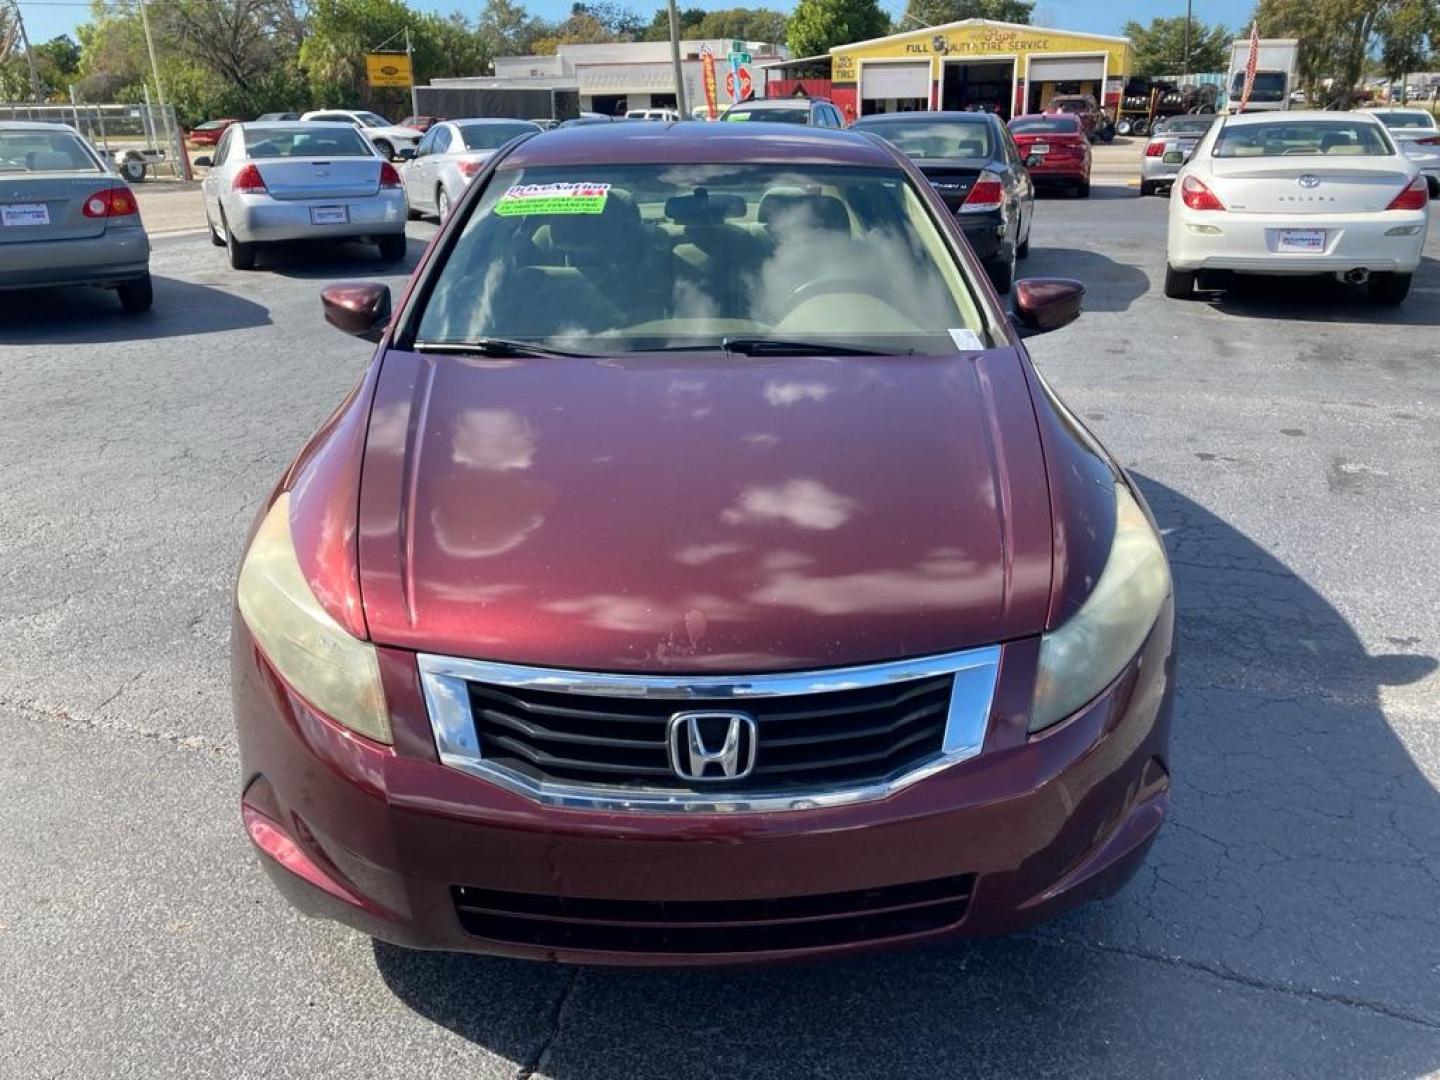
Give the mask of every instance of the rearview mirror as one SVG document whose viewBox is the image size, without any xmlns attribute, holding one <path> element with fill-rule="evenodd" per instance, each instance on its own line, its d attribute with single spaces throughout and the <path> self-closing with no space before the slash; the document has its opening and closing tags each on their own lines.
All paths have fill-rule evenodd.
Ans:
<svg viewBox="0 0 1440 1080">
<path fill-rule="evenodd" d="M 374 282 L 356 282 L 328 286 L 320 293 L 325 320 L 342 331 L 370 342 L 378 342 L 388 327 L 391 316 L 391 294 L 388 286 Z"/>
<path fill-rule="evenodd" d="M 213 166 L 213 160 L 211 156 L 207 155 L 203 155 L 195 158 L 191 161 L 193 166 L 209 168 Z"/>
<path fill-rule="evenodd" d="M 1074 321 L 1081 312 L 1085 287 L 1077 280 L 1061 278 L 1030 278 L 1015 282 L 1013 288 L 1013 322 L 1023 338 L 1056 330 Z"/>
<path fill-rule="evenodd" d="M 413 160 L 416 156 L 416 148 L 405 147 L 397 150 L 396 155 L 400 160 L 405 161 Z"/>
</svg>

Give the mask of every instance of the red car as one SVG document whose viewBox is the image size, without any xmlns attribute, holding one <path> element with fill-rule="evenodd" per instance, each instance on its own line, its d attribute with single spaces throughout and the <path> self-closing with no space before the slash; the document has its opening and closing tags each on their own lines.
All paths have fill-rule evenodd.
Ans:
<svg viewBox="0 0 1440 1080">
<path fill-rule="evenodd" d="M 405 118 L 400 122 L 399 126 L 413 129 L 425 133 L 437 123 L 441 122 L 443 118 L 431 116 L 410 116 Z"/>
<path fill-rule="evenodd" d="M 1078 117 L 1061 113 L 1019 115 L 1009 120 L 1009 127 L 1036 187 L 1061 186 L 1072 188 L 1081 198 L 1090 195 L 1092 155 L 1091 144 Z"/>
<path fill-rule="evenodd" d="M 324 290 L 327 320 L 379 346 L 364 377 L 287 471 L 258 516 L 238 577 L 232 683 L 243 770 L 242 819 L 274 883 L 301 909 L 405 946 L 592 963 L 703 964 L 769 960 L 1015 930 L 1117 888 L 1135 871 L 1167 811 L 1175 649 L 1170 575 L 1159 534 L 1131 480 L 1038 376 L 1021 340 L 1077 317 L 1084 289 L 1062 278 L 1019 281 L 1005 311 L 941 197 L 900 151 L 864 134 L 720 123 L 655 138 L 650 124 L 564 129 L 511 141 L 464 192 L 394 310 L 385 285 L 353 282 Z"/>
<path fill-rule="evenodd" d="M 213 146 L 217 145 L 221 137 L 230 126 L 241 121 L 233 118 L 228 118 L 208 121 L 198 125 L 189 132 L 189 141 L 196 146 Z"/>
</svg>

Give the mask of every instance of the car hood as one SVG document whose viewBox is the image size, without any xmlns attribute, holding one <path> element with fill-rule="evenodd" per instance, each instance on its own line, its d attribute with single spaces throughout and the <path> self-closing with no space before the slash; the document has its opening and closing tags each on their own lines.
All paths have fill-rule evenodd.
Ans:
<svg viewBox="0 0 1440 1080">
<path fill-rule="evenodd" d="M 850 664 L 941 652 L 1036 633 L 1043 627 L 1051 579 L 1051 523 L 1040 439 L 1020 359 L 1009 348 L 955 357 L 730 359 L 686 358 L 485 360 L 389 351 L 378 380 L 362 469 L 359 562 L 364 612 L 372 638 L 383 644 L 500 661 L 593 670 L 741 672 Z"/>
</svg>

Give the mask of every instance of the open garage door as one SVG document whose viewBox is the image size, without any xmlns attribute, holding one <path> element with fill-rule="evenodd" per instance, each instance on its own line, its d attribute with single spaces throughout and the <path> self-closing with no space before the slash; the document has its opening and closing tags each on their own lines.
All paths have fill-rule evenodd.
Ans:
<svg viewBox="0 0 1440 1080">
<path fill-rule="evenodd" d="M 1091 94 L 1098 102 L 1102 101 L 1106 63 L 1104 55 L 1076 57 L 1034 57 L 1030 60 L 1027 95 L 1029 111 L 1039 112 L 1044 110 L 1052 96 L 1059 94 Z"/>
<path fill-rule="evenodd" d="M 988 61 L 958 61 L 947 58 L 943 64 L 942 109 L 950 111 L 982 110 L 996 113 L 1008 121 L 1012 111 L 1015 64 L 1014 60 Z"/>
<path fill-rule="evenodd" d="M 930 97 L 930 64 L 928 60 L 915 62 L 862 62 L 859 80 L 862 110 L 862 115 L 908 111 L 928 110 Z"/>
</svg>

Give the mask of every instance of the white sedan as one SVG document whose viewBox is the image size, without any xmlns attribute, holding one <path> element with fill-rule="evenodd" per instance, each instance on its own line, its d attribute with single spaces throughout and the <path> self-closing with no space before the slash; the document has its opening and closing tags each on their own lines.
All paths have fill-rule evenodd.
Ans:
<svg viewBox="0 0 1440 1080">
<path fill-rule="evenodd" d="M 1264 275 L 1332 274 L 1349 283 L 1368 282 L 1369 295 L 1376 303 L 1398 304 L 1408 295 L 1412 275 L 1420 262 L 1428 224 L 1428 188 L 1417 164 L 1399 150 L 1381 122 L 1366 114 L 1298 111 L 1257 113 L 1223 117 L 1211 128 L 1179 175 L 1170 201 L 1165 292 L 1172 299 L 1192 296 L 1199 272 L 1214 270 Z"/>
<path fill-rule="evenodd" d="M 230 264 L 237 269 L 253 269 L 259 245 L 292 240 L 365 240 L 377 243 L 382 260 L 395 261 L 406 254 L 405 226 L 409 210 L 399 174 L 352 125 L 311 121 L 233 124 L 222 137 L 213 158 L 198 157 L 194 164 L 211 168 L 202 185 L 203 204 L 213 244 L 228 248 Z"/>
<path fill-rule="evenodd" d="M 401 170 L 412 215 L 432 213 L 443 220 L 469 184 L 499 148 L 517 137 L 539 133 L 542 129 L 537 123 L 524 120 L 494 119 L 462 119 L 437 123 L 426 133 L 414 155 L 402 154 L 407 159 Z"/>
</svg>

